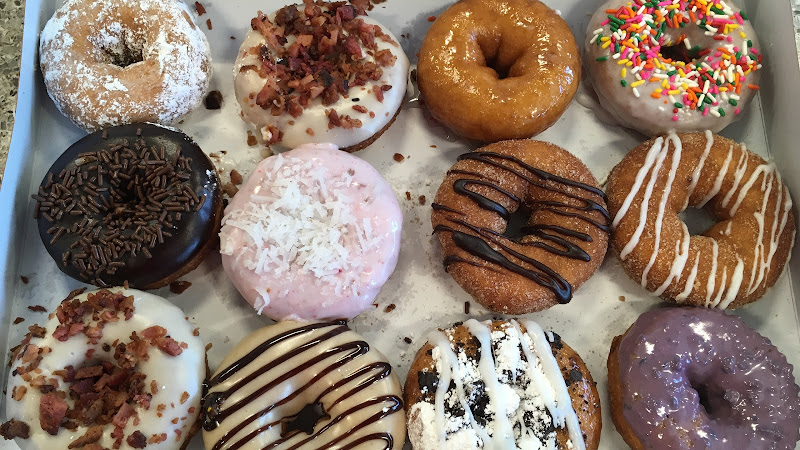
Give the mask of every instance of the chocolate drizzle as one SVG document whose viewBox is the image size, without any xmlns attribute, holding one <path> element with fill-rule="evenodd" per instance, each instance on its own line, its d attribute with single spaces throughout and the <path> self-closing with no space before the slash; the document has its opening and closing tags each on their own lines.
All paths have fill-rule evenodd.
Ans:
<svg viewBox="0 0 800 450">
<path fill-rule="evenodd" d="M 459 156 L 458 160 L 474 160 L 503 170 L 521 179 L 531 187 L 543 189 L 577 201 L 578 205 L 560 201 L 523 200 L 480 173 L 457 169 L 449 170 L 448 175 L 456 174 L 470 177 L 456 179 L 453 183 L 453 191 L 471 200 L 482 209 L 499 215 L 508 225 L 502 233 L 472 224 L 464 212 L 441 204 L 432 204 L 434 211 L 452 213 L 444 217 L 454 226 L 440 224 L 434 227 L 434 233 L 450 232 L 456 246 L 474 256 L 527 278 L 552 291 L 560 304 L 568 303 L 572 297 L 572 287 L 562 276 L 543 263 L 515 250 L 507 242 L 521 246 L 541 248 L 555 255 L 588 262 L 592 258 L 581 246 L 568 239 L 583 242 L 593 242 L 592 237 L 588 234 L 561 226 L 549 224 L 526 224 L 534 211 L 546 211 L 566 217 L 579 219 L 606 233 L 610 231 L 610 217 L 604 206 L 588 197 L 575 194 L 568 188 L 576 188 L 605 201 L 605 194 L 598 188 L 576 181 L 561 177 L 534 167 L 513 156 L 489 152 L 476 151 Z M 470 186 L 483 186 L 503 195 L 518 206 L 513 212 L 501 204 L 471 189 Z M 482 265 L 453 254 L 444 260 L 445 268 L 457 263 L 466 263 L 492 270 L 491 265 Z M 591 217 L 592 212 L 602 215 L 602 223 Z M 514 260 L 522 262 L 531 267 L 524 267 Z M 529 236 L 538 239 L 530 241 Z"/>
<path fill-rule="evenodd" d="M 377 411 L 364 421 L 353 423 L 346 433 L 330 438 L 328 446 L 354 436 L 359 430 L 403 409 L 402 399 L 394 395 L 384 395 L 366 399 L 335 416 L 331 415 L 337 405 L 351 398 L 373 384 L 390 376 L 392 367 L 384 361 L 368 362 L 357 368 L 346 368 L 370 351 L 369 344 L 362 340 L 347 340 L 343 342 L 327 342 L 349 331 L 345 321 L 334 322 L 310 324 L 291 329 L 270 338 L 224 369 L 206 383 L 203 401 L 203 427 L 207 432 L 216 429 L 238 412 L 240 417 L 235 425 L 227 425 L 225 432 L 212 446 L 213 450 L 238 449 L 273 427 L 281 428 L 280 438 L 262 447 L 269 450 L 278 447 L 292 449 L 298 448 L 359 411 L 371 409 Z M 279 400 L 245 416 L 241 414 L 242 409 L 252 405 L 271 390 L 287 388 L 286 382 L 316 366 L 314 375 L 302 384 L 279 396 Z M 330 374 L 336 380 L 326 387 L 311 401 L 292 415 L 275 419 L 267 419 L 271 411 L 304 396 L 317 383 L 323 382 Z M 369 441 L 385 441 L 387 450 L 393 447 L 393 437 L 388 433 L 374 433 L 359 437 L 340 448 L 351 448 Z M 306 339 L 288 351 L 281 350 L 277 357 L 268 359 L 264 364 L 256 361 L 267 351 L 277 351 L 276 346 L 296 339 Z M 290 446 L 288 441 L 304 433 L 309 436 Z M 262 377 L 270 371 L 276 371 L 278 367 L 285 367 L 269 377 L 266 383 Z M 342 394 L 341 390 L 355 382 L 354 386 Z M 349 374 L 337 379 L 337 372 Z M 236 403 L 227 401 L 236 397 Z M 238 374 L 246 369 L 247 375 Z"/>
</svg>

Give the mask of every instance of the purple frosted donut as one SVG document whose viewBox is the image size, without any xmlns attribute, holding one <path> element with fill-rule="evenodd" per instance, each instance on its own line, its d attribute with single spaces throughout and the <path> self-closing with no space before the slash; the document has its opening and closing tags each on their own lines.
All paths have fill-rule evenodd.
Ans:
<svg viewBox="0 0 800 450">
<path fill-rule="evenodd" d="M 708 449 L 793 449 L 800 438 L 800 390 L 793 377 L 792 366 L 770 341 L 748 326 L 739 318 L 720 311 L 697 308 L 664 308 L 643 313 L 625 334 L 614 339 L 608 361 L 612 418 L 619 432 L 631 448 Z"/>
</svg>

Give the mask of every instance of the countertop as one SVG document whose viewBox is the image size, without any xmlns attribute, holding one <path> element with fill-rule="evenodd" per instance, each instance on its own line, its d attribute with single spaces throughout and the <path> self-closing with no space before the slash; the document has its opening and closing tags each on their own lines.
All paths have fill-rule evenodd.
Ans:
<svg viewBox="0 0 800 450">
<path fill-rule="evenodd" d="M 19 75 L 19 63 L 22 41 L 25 0 L 0 0 L 0 187 L 2 183 L 2 176 L 6 163 L 14 120 L 14 111 L 16 106 Z M 800 0 L 792 0 L 795 29 L 800 31 Z M 796 44 L 800 55 L 800 34 L 796 33 Z"/>
</svg>

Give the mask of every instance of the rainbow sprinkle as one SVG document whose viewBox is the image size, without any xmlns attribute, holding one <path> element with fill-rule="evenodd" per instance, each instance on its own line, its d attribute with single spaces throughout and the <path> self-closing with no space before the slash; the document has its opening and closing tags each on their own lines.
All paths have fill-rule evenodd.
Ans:
<svg viewBox="0 0 800 450">
<path fill-rule="evenodd" d="M 673 121 L 679 121 L 678 111 L 698 110 L 705 116 L 725 117 L 723 106 L 729 104 L 735 108 L 740 99 L 742 89 L 758 90 L 758 86 L 747 83 L 749 73 L 760 69 L 763 58 L 741 27 L 748 19 L 744 11 L 734 10 L 722 0 L 632 0 L 619 8 L 606 10 L 607 17 L 595 31 L 590 41 L 608 52 L 608 56 L 600 56 L 596 61 L 616 62 L 620 67 L 621 85 L 630 89 L 637 98 L 641 90 L 650 91 L 650 97 L 664 100 L 665 108 L 672 106 Z M 698 26 L 706 36 L 712 37 L 719 44 L 714 48 L 703 48 L 692 44 L 683 29 L 691 24 Z M 679 53 L 685 58 L 673 60 L 662 54 L 668 47 L 670 51 Z M 736 107 L 734 114 L 740 114 L 740 109 Z M 636 80 L 625 80 L 629 75 Z M 691 59 L 687 63 L 681 59 Z"/>
</svg>

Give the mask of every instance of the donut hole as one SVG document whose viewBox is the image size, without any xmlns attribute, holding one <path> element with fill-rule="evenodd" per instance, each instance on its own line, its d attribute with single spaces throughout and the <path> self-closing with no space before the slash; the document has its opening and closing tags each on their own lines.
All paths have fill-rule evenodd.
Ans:
<svg viewBox="0 0 800 450">
<path fill-rule="evenodd" d="M 317 424 L 321 420 L 325 420 L 330 419 L 330 415 L 326 413 L 324 406 L 321 402 L 306 404 L 297 414 L 282 419 L 281 432 L 282 437 L 291 436 L 300 432 L 310 435 L 314 435 L 314 430 Z"/>
<path fill-rule="evenodd" d="M 133 30 L 119 30 L 115 29 L 103 30 L 90 37 L 90 39 L 100 54 L 100 59 L 104 62 L 122 68 L 124 68 L 144 61 L 144 51 L 146 44 L 144 37 L 142 34 Z"/>
<path fill-rule="evenodd" d="M 478 46 L 484 61 L 483 65 L 496 73 L 499 80 L 501 80 L 512 77 L 511 72 L 514 65 L 522 54 L 514 52 L 509 46 L 503 46 L 501 36 L 484 36 L 482 35 L 477 37 Z"/>
<path fill-rule="evenodd" d="M 663 58 L 678 62 L 690 63 L 694 61 L 696 57 L 690 50 L 686 48 L 685 44 L 681 43 L 661 47 L 660 52 Z"/>
<path fill-rule="evenodd" d="M 734 416 L 733 405 L 737 403 L 739 394 L 732 391 L 727 391 L 710 380 L 700 379 L 694 379 L 690 376 L 691 387 L 697 392 L 699 403 L 702 408 L 711 420 L 729 423 Z"/>
<path fill-rule="evenodd" d="M 501 234 L 508 239 L 515 242 L 519 242 L 523 238 L 531 233 L 531 228 L 528 224 L 532 214 L 532 209 L 523 203 L 519 205 L 519 207 L 508 216 L 506 223 L 506 229 Z"/>
<path fill-rule="evenodd" d="M 686 225 L 690 235 L 700 235 L 702 234 L 718 223 L 718 221 L 709 210 L 702 208 L 691 208 L 691 207 L 677 214 L 679 217 Z"/>
</svg>

